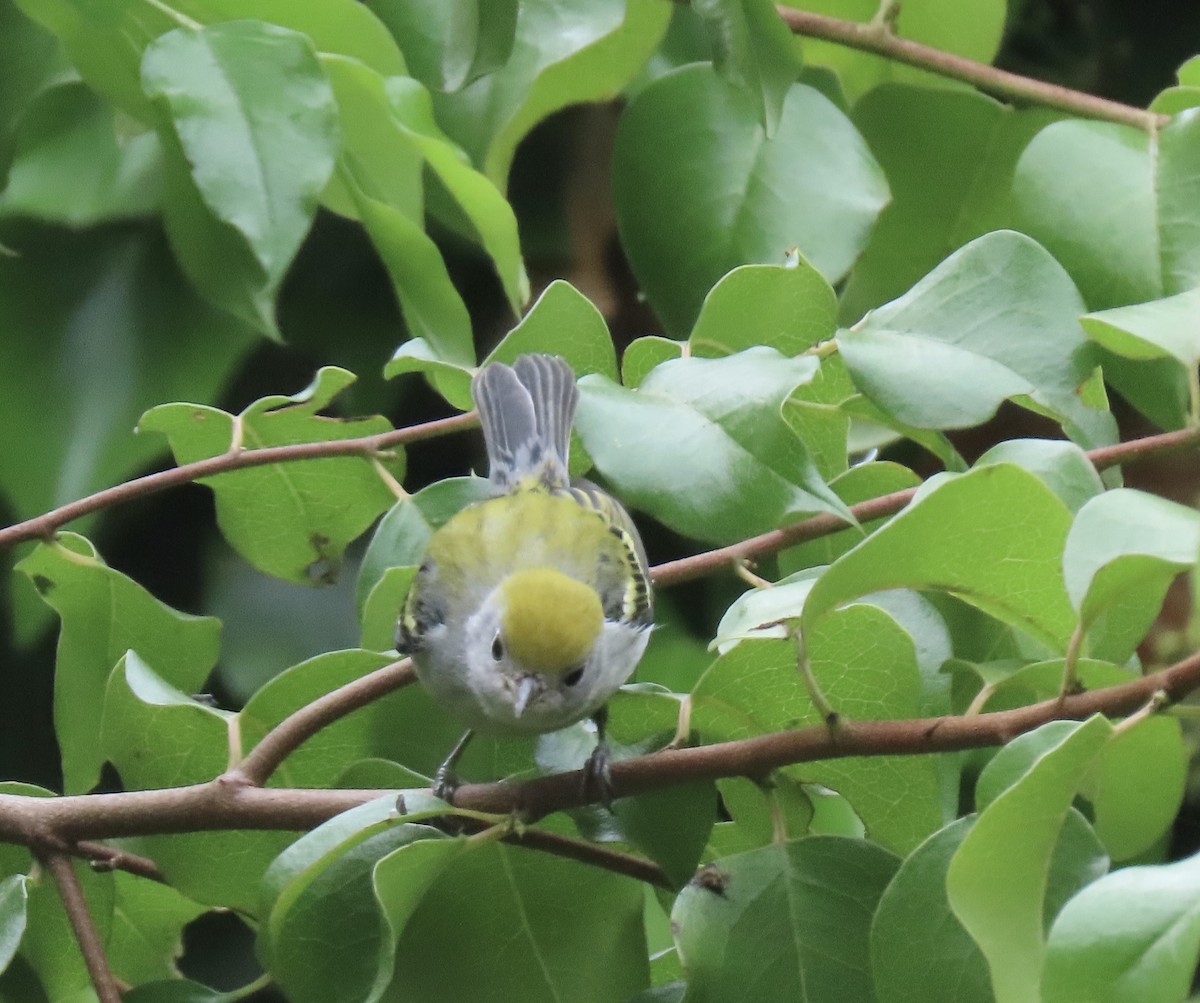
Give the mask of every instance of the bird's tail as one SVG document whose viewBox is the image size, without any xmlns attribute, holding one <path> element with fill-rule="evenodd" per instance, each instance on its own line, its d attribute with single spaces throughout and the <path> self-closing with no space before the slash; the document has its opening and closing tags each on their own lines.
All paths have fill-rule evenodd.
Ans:
<svg viewBox="0 0 1200 1003">
<path fill-rule="evenodd" d="M 511 367 L 502 363 L 490 363 L 477 373 L 472 383 L 472 394 L 479 411 L 488 455 L 491 481 L 499 490 L 508 490 L 524 480 L 535 478 L 551 488 L 569 484 L 568 459 L 571 426 L 578 399 L 578 392 L 572 368 L 559 357 L 541 354 L 526 354 L 517 358 Z"/>
</svg>

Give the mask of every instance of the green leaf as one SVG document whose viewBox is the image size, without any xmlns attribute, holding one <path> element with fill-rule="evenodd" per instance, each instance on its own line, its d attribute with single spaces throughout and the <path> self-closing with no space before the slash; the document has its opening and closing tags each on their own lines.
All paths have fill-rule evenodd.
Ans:
<svg viewBox="0 0 1200 1003">
<path fill-rule="evenodd" d="M 1182 375 L 1191 389 L 1189 411 L 1193 418 L 1200 413 L 1200 389 L 1195 389 L 1195 369 L 1200 360 L 1200 337 L 1195 320 L 1200 311 L 1200 289 L 1192 289 L 1164 299 L 1092 313 L 1081 318 L 1080 322 L 1088 335 L 1107 350 L 1123 358 L 1137 361 L 1173 359 L 1183 367 L 1183 374 L 1177 374 L 1174 383 Z"/>
<path fill-rule="evenodd" d="M 997 1003 L 1015 1003 L 1039 998 L 1038 989 L 1045 950 L 1044 915 L 1049 860 L 1070 805 L 1086 773 L 1111 736 L 1112 726 L 1098 715 L 1081 724 L 1055 729 L 1061 740 L 1046 750 L 1023 776 L 987 806 L 949 864 L 946 882 L 951 908 L 987 957 Z"/>
<path fill-rule="evenodd" d="M 905 466 L 888 461 L 880 461 L 856 465 L 831 481 L 829 485 L 848 506 L 898 491 L 917 487 L 921 482 L 919 477 Z M 862 524 L 861 528 L 851 527 L 781 551 L 778 557 L 780 571 L 785 574 L 830 564 L 886 523 L 890 517 L 882 517 Z"/>
<path fill-rule="evenodd" d="M 999 48 L 1006 24 L 1006 5 L 1000 0 L 983 0 L 967 5 L 951 0 L 927 0 L 899 8 L 894 29 L 901 38 L 918 42 L 986 64 L 991 63 Z M 840 81 L 852 103 L 879 84 L 889 81 L 912 82 L 927 88 L 961 87 L 956 82 L 915 67 L 818 39 L 804 38 L 805 64 L 828 66 L 836 70 Z M 871 22 L 881 9 L 875 0 L 808 0 L 802 5 L 797 2 L 788 5 L 819 13 L 862 22 Z"/>
<path fill-rule="evenodd" d="M 406 857 L 423 851 L 420 842 L 403 848 L 376 868 L 377 892 L 395 932 L 399 932 L 398 916 L 405 920 L 396 949 L 392 992 L 416 1003 L 485 997 L 539 1001 L 583 1000 L 620 1003 L 649 984 L 641 886 L 632 880 L 562 858 L 496 842 L 473 845 L 438 875 L 418 902 L 413 901 L 413 887 L 424 881 L 418 864 L 416 882 Z M 486 902 L 487 908 L 463 910 L 463 901 Z"/>
<path fill-rule="evenodd" d="M 1105 486 L 1095 467 L 1082 449 L 1073 443 L 1060 440 L 1026 439 L 1013 439 L 999 443 L 986 451 L 975 463 L 976 467 L 1001 463 L 1013 464 L 1034 474 L 1061 499 L 1073 513 L 1077 513 L 1084 504 L 1105 490 Z"/>
<path fill-rule="evenodd" d="M 173 979 L 169 981 L 158 981 L 137 986 L 121 996 L 126 1003 L 232 1003 L 237 997 L 227 993 L 222 993 L 190 980 Z"/>
<path fill-rule="evenodd" d="M 835 354 L 821 358 L 819 370 L 811 381 L 796 388 L 783 407 L 783 418 L 809 450 L 821 475 L 831 482 L 846 473 L 849 465 L 850 437 L 853 426 L 851 412 L 847 405 L 856 400 L 861 401 L 840 358 Z"/>
<path fill-rule="evenodd" d="M 178 29 L 156 39 L 145 51 L 141 77 L 146 94 L 163 110 L 159 127 L 175 141 L 186 158 L 188 177 L 203 205 L 177 212 L 175 197 L 169 197 L 165 208 L 168 231 L 181 262 L 205 296 L 274 334 L 273 298 L 310 225 L 321 193 L 333 170 L 340 142 L 336 102 L 309 38 L 287 29 L 254 21 L 237 21 L 199 29 Z M 200 212 L 210 213 L 216 225 L 245 244 L 260 272 L 260 286 L 247 290 L 251 302 L 228 300 L 230 290 L 206 238 L 211 226 L 194 235 L 188 228 Z M 174 141 L 165 147 L 169 157 L 175 153 Z"/>
<path fill-rule="evenodd" d="M 1071 519 L 1066 506 L 1032 474 L 1006 463 L 930 480 L 910 506 L 834 563 L 813 589 L 804 610 L 805 631 L 829 611 L 858 596 L 893 588 L 937 589 L 951 593 L 1061 651 L 1065 649 L 1076 620 L 1063 582 L 1061 556 Z"/>
<path fill-rule="evenodd" d="M 876 217 L 888 200 L 887 184 L 864 142 L 844 114 L 815 89 L 798 83 L 789 90 L 776 136 L 767 141 L 752 97 L 724 81 L 710 67 L 695 64 L 656 79 L 635 96 L 623 115 L 614 150 L 613 190 L 622 242 L 640 286 L 669 334 L 681 338 L 693 326 L 708 290 L 729 270 L 741 264 L 779 262 L 793 245 L 831 284 L 843 276 L 863 248 Z M 709 165 L 702 173 L 692 170 L 697 162 Z"/>
<path fill-rule="evenodd" d="M 622 358 L 622 383 L 630 389 L 636 389 L 651 371 L 659 364 L 682 357 L 686 343 L 656 336 L 646 336 L 633 341 L 626 349 Z"/>
<path fill-rule="evenodd" d="M 177 787 L 209 781 L 227 769 L 231 756 L 242 753 L 231 732 L 235 716 L 194 700 L 164 680 L 132 651 L 113 670 L 103 704 L 104 716 L 98 751 L 115 766 L 127 790 Z M 257 905 L 257 884 L 267 865 L 294 836 L 278 832 L 229 831 L 223 832 L 196 832 L 167 836 L 136 837 L 127 841 L 127 848 L 155 860 L 172 886 L 198 903 L 237 909 L 254 916 Z"/>
<path fill-rule="evenodd" d="M 859 319 L 869 310 L 901 295 L 954 249 L 1000 225 L 1018 156 L 1034 133 L 1056 115 L 1044 109 L 1017 110 L 980 93 L 885 83 L 869 91 L 853 106 L 852 119 L 885 172 L 894 199 L 883 211 L 843 293 L 840 315 L 847 324 Z"/>
<path fill-rule="evenodd" d="M 370 615 L 374 640 L 387 642 L 384 647 L 391 647 L 399 613 L 407 588 L 400 595 L 400 579 L 393 573 L 407 569 L 414 574 L 424 555 L 432 533 L 466 505 L 490 497 L 492 490 L 488 481 L 477 477 L 443 479 L 399 501 L 380 520 L 361 563 L 356 589 L 356 600 L 365 635 Z M 391 620 L 385 637 L 385 622 L 389 615 Z"/>
<path fill-rule="evenodd" d="M 821 275 L 806 262 L 799 260 L 793 265 L 747 265 L 736 268 L 720 279 L 706 297 L 688 340 L 693 356 L 720 358 L 760 344 L 774 348 L 785 355 L 794 356 L 820 341 L 831 338 L 836 330 L 837 301 L 833 290 Z"/>
<path fill-rule="evenodd" d="M 6 430 L 0 441 L 0 484 L 15 517 L 29 517 L 124 479 L 161 453 L 161 443 L 129 435 L 140 414 L 166 397 L 206 400 L 217 392 L 253 334 L 198 299 L 176 267 L 158 226 L 128 224 L 75 234 L 57 229 L 20 230 L 11 240 L 19 256 L 0 255 L 0 373 L 38 373 L 38 380 L 8 379 L 0 399 L 0 418 Z"/>
<path fill-rule="evenodd" d="M 437 853 L 461 851 L 465 841 L 436 838 L 439 834 L 425 825 L 396 824 L 393 799 L 390 824 L 373 825 L 351 834 L 311 861 L 281 890 L 270 913 L 269 943 L 262 945 L 272 977 L 294 1003 L 325 1003 L 330 1000 L 365 1000 L 378 998 L 372 989 L 383 972 L 383 958 L 390 954 L 387 931 L 380 922 L 379 905 L 373 894 L 374 867 L 400 846 L 419 845 Z M 290 858 L 304 844 L 302 840 L 289 853 Z M 336 924 L 329 923 L 331 913 L 339 917 Z M 319 943 L 322 949 L 313 951 L 313 943 Z"/>
<path fill-rule="evenodd" d="M 1132 489 L 1115 489 L 1092 499 L 1081 508 L 1069 533 L 1062 558 L 1067 593 L 1079 613 L 1081 630 L 1087 632 L 1088 650 L 1093 656 L 1120 663 L 1130 656 L 1156 618 L 1167 589 L 1177 575 L 1195 566 L 1200 550 L 1200 514 L 1188 507 Z"/>
<path fill-rule="evenodd" d="M 218 523 L 227 539 L 247 560 L 266 573 L 301 583 L 317 584 L 336 578 L 345 545 L 360 535 L 396 497 L 372 463 L 363 456 L 341 456 L 267 465 L 219 474 L 203 480 L 216 495 Z M 247 449 L 311 442 L 329 442 L 378 434 L 390 430 L 389 422 L 380 417 L 336 421 L 319 414 L 355 377 L 336 367 L 323 367 L 307 389 L 291 396 L 272 395 L 254 402 L 237 417 L 211 407 L 180 403 L 161 405 L 144 414 L 138 429 L 166 434 L 178 463 L 184 464 L 225 453 L 235 443 Z M 399 474 L 400 462 L 390 462 L 391 470 Z"/>
<path fill-rule="evenodd" d="M 49 1000 L 85 1003 L 94 999 L 92 981 L 54 880 L 46 870 L 27 881 L 26 926 L 20 952 L 36 972 Z M 93 871 L 83 860 L 70 860 L 88 908 L 88 912 L 102 944 L 106 941 L 110 931 L 114 898 L 113 875 Z"/>
<path fill-rule="evenodd" d="M 688 984 L 687 998 L 700 1002 L 767 997 L 815 1003 L 873 999 L 868 950 L 870 926 L 878 901 L 899 863 L 894 856 L 868 842 L 834 837 L 813 837 L 760 848 L 715 862 L 705 880 L 693 882 L 679 895 L 671 916 Z"/>
<path fill-rule="evenodd" d="M 1188 996 L 1200 950 L 1200 857 L 1194 856 L 1173 864 L 1124 868 L 1098 880 L 1066 904 L 1050 932 L 1041 992 L 1035 997 L 1052 1003 L 1173 1003 Z"/>
<path fill-rule="evenodd" d="M 818 364 L 812 357 L 788 359 L 771 349 L 755 348 L 721 359 L 680 359 L 657 366 L 634 393 L 593 375 L 580 381 L 581 397 L 576 429 L 598 469 L 625 499 L 676 530 L 698 539 L 727 542 L 770 529 L 808 513 L 828 510 L 852 521 L 838 497 L 822 482 L 804 448 L 781 417 L 782 404 L 797 386 L 811 379 Z"/>
<path fill-rule="evenodd" d="M 64 785 L 68 792 L 83 792 L 96 785 L 104 759 L 100 746 L 103 697 L 111 669 L 128 649 L 136 649 L 173 684 L 190 691 L 198 690 L 216 661 L 220 626 L 213 618 L 189 616 L 165 606 L 130 579 L 107 566 L 87 540 L 74 534 L 62 532 L 54 543 L 42 544 L 17 565 L 61 619 L 55 675 L 54 724 L 63 760 Z"/>
<path fill-rule="evenodd" d="M 607 100 L 627 84 L 660 43 L 672 11 L 659 0 L 528 0 L 520 4 L 511 55 L 502 67 L 452 95 L 434 96 L 439 123 L 470 153 L 472 159 L 502 191 L 505 187 L 516 146 L 533 127 L 556 111 L 574 104 Z"/>
<path fill-rule="evenodd" d="M 826 619 L 805 641 L 811 671 L 834 709 L 852 719 L 902 719 L 920 716 L 926 701 L 924 670 L 938 671 L 942 657 L 927 659 L 908 628 L 909 617 L 892 613 L 881 596 L 879 601 L 860 602 Z M 690 724 L 708 741 L 728 741 L 821 723 L 823 715 L 813 706 L 797 666 L 796 642 L 769 638 L 742 641 L 712 664 L 692 690 Z M 845 758 L 790 766 L 784 771 L 794 779 L 831 788 L 847 798 L 865 825 L 871 839 L 890 848 L 907 851 L 944 823 L 940 775 L 932 757 Z M 798 586 L 783 586 L 769 591 L 799 590 Z M 797 604 L 791 616 L 799 616 L 804 610 Z"/>
<path fill-rule="evenodd" d="M 184 926 L 206 911 L 204 907 L 189 900 L 169 886 L 121 872 L 114 872 L 115 895 L 111 932 L 105 949 L 116 975 L 130 985 L 178 976 L 175 963 L 183 953 L 182 934 Z"/>
<path fill-rule="evenodd" d="M 522 262 L 515 215 L 497 186 L 470 166 L 464 153 L 448 139 L 434 120 L 430 96 L 416 81 L 402 77 L 385 78 L 361 63 L 341 57 L 325 57 L 322 62 L 338 94 L 339 105 L 372 117 L 376 131 L 397 133 L 411 151 L 419 155 L 465 216 L 479 243 L 492 259 L 511 306 L 518 311 L 529 297 L 529 287 Z M 378 138 L 358 136 L 346 149 L 356 172 L 371 170 L 373 181 L 387 183 L 387 165 L 368 159 L 378 152 Z M 408 214 L 414 222 L 422 222 L 419 214 Z M 378 193 L 368 188 L 368 194 L 375 198 Z"/>
<path fill-rule="evenodd" d="M 6 970 L 13 959 L 21 943 L 26 926 L 28 892 L 27 877 L 22 874 L 13 874 L 0 881 L 0 972 Z"/>
<path fill-rule="evenodd" d="M 1200 283 L 1200 199 L 1194 164 L 1200 151 L 1200 111 L 1184 111 L 1151 137 L 1147 132 L 1119 124 L 1074 119 L 1050 124 L 1033 138 L 1018 162 L 1012 189 L 1013 224 L 1042 243 L 1069 271 L 1092 310 L 1158 299 L 1181 292 Z"/>
<path fill-rule="evenodd" d="M 797 43 L 769 0 L 699 0 L 691 6 L 703 20 L 713 47 L 715 66 L 725 79 L 746 90 L 760 106 L 760 116 L 768 139 L 773 137 L 778 126 L 787 92 L 799 76 L 801 64 Z"/>
<path fill-rule="evenodd" d="M 371 0 L 369 6 L 380 18 L 403 48 L 412 75 L 432 90 L 452 92 L 503 66 L 512 51 L 517 24 L 518 0 L 412 0 Z"/>
<path fill-rule="evenodd" d="M 112 220 L 149 214 L 157 208 L 161 188 L 159 143 L 153 132 L 140 132 L 118 137 L 112 108 L 82 83 L 69 82 L 43 90 L 26 108 L 16 140 L 16 150 L 5 188 L 0 193 L 0 216 L 25 216 L 78 228 Z"/>
<path fill-rule="evenodd" d="M 272 679 L 252 696 L 238 715 L 239 734 L 245 749 L 251 749 L 272 728 L 291 714 L 324 695 L 394 661 L 394 657 L 361 650 L 326 652 L 291 668 Z M 278 784 L 291 787 L 333 787 L 347 763 L 379 753 L 376 735 L 388 731 L 391 704 L 397 697 L 391 694 L 374 701 L 368 706 L 321 729 L 287 757 L 272 778 Z"/>
<path fill-rule="evenodd" d="M 1099 364 L 1098 355 L 1079 329 L 1078 317 L 1084 308 L 1069 277 L 1047 252 L 1023 235 L 1004 230 L 981 237 L 955 252 L 902 297 L 870 313 L 856 328 L 838 334 L 838 346 L 856 386 L 886 413 L 920 429 L 966 428 L 987 421 L 1006 398 L 1059 421 L 1071 438 L 1089 447 L 1116 441 L 1116 425 L 1103 400 L 1093 401 L 1085 391 Z"/>
<path fill-rule="evenodd" d="M 871 932 L 872 969 L 879 1003 L 994 1003 L 986 959 L 952 911 L 946 888 L 946 877 L 952 858 L 978 818 L 973 815 L 957 820 L 928 839 L 905 860 L 880 901 Z M 1067 814 L 1049 864 L 1043 922 L 1048 925 L 1071 895 L 1106 872 L 1108 860 L 1085 818 L 1072 808 Z"/>
<path fill-rule="evenodd" d="M 596 372 L 614 381 L 618 378 L 615 351 L 605 318 L 587 298 L 568 282 L 557 279 L 549 284 L 523 318 L 500 342 L 484 362 L 499 361 L 511 363 L 521 354 L 541 352 L 559 355 L 569 363 L 578 377 Z"/>
</svg>

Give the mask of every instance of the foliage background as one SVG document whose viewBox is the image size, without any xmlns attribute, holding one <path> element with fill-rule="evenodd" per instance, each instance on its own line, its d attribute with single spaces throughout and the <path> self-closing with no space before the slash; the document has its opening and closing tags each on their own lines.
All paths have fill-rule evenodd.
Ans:
<svg viewBox="0 0 1200 1003">
<path fill-rule="evenodd" d="M 157 175 L 132 142 L 118 148 L 111 137 L 136 135 L 132 121 L 74 78 L 70 66 L 95 39 L 67 53 L 39 21 L 67 19 L 72 5 L 0 0 L 0 172 L 10 171 L 0 203 L 0 244 L 17 252 L 0 262 L 0 523 L 7 524 L 170 461 L 162 436 L 129 434 L 144 410 L 175 399 L 209 404 L 235 413 L 262 396 L 299 390 L 321 366 L 341 366 L 359 375 L 332 408 L 345 416 L 383 414 L 396 427 L 451 413 L 450 406 L 415 375 L 383 380 L 382 369 L 407 333 L 386 267 L 362 226 L 321 208 L 309 232 L 296 231 L 296 256 L 269 276 L 278 296 L 230 295 L 223 311 L 198 296 L 174 257 L 158 205 L 174 181 Z M 204 685 L 221 706 L 238 707 L 269 678 L 308 657 L 359 643 L 354 586 L 362 544 L 351 547 L 345 569 L 324 589 L 268 577 L 237 557 L 218 528 L 213 492 L 193 484 L 121 506 L 70 527 L 88 536 L 108 563 L 178 610 L 218 617 L 225 623 L 219 664 Z M 642 299 L 617 235 L 615 210 L 606 192 L 621 100 L 549 113 L 514 148 L 506 187 L 519 223 L 521 249 L 534 293 L 565 277 L 601 309 L 619 351 L 643 334 L 686 334 L 687 322 L 656 317 Z M 1131 5 L 1115 0 L 1072 3 L 1028 0 L 985 7 L 1004 22 L 996 65 L 1142 107 L 1175 82 L 1175 69 L 1200 48 L 1200 10 L 1186 2 Z M 24 575 L 0 577 L 5 612 L 0 647 L 0 776 L 62 790 L 63 777 L 51 716 L 57 626 Z M 445 211 L 430 226 L 468 311 L 480 359 L 510 330 L 514 316 L 492 264 Z M 685 688 L 710 660 L 703 648 L 741 586 L 727 578 L 676 589 L 663 604 L 670 642 L 661 655 Z M 199 980 L 232 988 L 254 969 L 248 932 L 234 917 L 208 915 L 193 928 L 183 968 Z M 411 491 L 479 465 L 477 437 L 457 434 L 409 450 L 403 483 Z M 712 52 L 693 12 L 678 7 L 670 34 L 646 71 L 619 81 L 626 95 L 637 93 L 654 73 Z M 969 461 L 1000 439 L 1047 432 L 1049 425 L 1007 404 L 986 427 L 951 436 Z M 878 270 L 873 290 L 857 272 L 843 293 L 852 317 L 903 291 L 929 268 L 900 276 Z M 1198 487 L 1168 465 L 1138 471 L 1136 483 L 1191 503 Z M 653 561 L 694 553 L 695 543 L 648 518 L 641 519 Z M 1200 845 L 1200 823 L 1190 799 L 1177 819 L 1169 856 L 1182 857 Z M 930 472 L 928 455 L 904 443 L 888 456 Z M 442 123 L 485 168 L 485 159 L 454 131 L 452 103 L 441 103 Z M 1120 404 L 1124 432 L 1147 431 L 1148 419 Z M 405 3 L 371 5 L 392 25 L 403 24 Z M 1103 291 L 1087 297 L 1092 309 L 1150 298 L 1133 292 L 1106 303 Z M 839 16 L 863 17 L 859 4 L 829 2 L 820 9 Z M 815 42 L 805 50 L 810 68 L 835 56 Z M 253 309 L 274 299 L 277 333 Z M 1171 654 L 1172 634 L 1162 634 L 1151 660 Z M 670 147 L 652 168 L 674 178 Z M 503 180 L 503 149 L 489 172 Z"/>
</svg>

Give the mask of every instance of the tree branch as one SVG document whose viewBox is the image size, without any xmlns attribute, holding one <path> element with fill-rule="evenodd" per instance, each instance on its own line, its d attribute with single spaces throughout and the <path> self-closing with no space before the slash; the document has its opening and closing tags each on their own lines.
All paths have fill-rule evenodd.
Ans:
<svg viewBox="0 0 1200 1003">
<path fill-rule="evenodd" d="M 160 883 L 167 883 L 165 877 L 154 861 L 146 857 L 98 842 L 82 840 L 69 847 L 70 852 L 89 862 L 95 870 L 104 871 L 120 870 L 130 874 Z"/>
<path fill-rule="evenodd" d="M 842 720 L 834 730 L 822 725 L 693 748 L 669 749 L 615 763 L 611 768 L 615 797 L 629 796 L 690 782 L 738 776 L 760 778 L 785 765 L 838 758 L 938 753 L 1003 744 L 1052 720 L 1078 720 L 1098 712 L 1115 717 L 1136 712 L 1160 690 L 1174 702 L 1200 687 L 1200 657 L 1198 653 L 1161 671 L 1119 685 L 1010 710 L 964 716 L 874 721 Z M 395 791 L 262 788 L 216 781 L 179 788 L 50 798 L 0 794 L 0 839 L 38 848 L 51 838 L 70 840 L 217 830 L 268 830 L 305 831 L 350 808 L 382 796 L 395 796 Z M 579 770 L 525 781 L 464 785 L 456 791 L 456 803 L 462 808 L 499 814 L 518 811 L 530 819 L 588 803 Z"/>
<path fill-rule="evenodd" d="M 243 783 L 255 786 L 262 786 L 289 754 L 324 727 L 386 694 L 410 684 L 416 679 L 410 659 L 404 658 L 338 688 L 313 701 L 290 715 L 268 732 L 238 765 L 226 773 L 224 778 L 227 783 Z"/>
<path fill-rule="evenodd" d="M 780 16 L 794 33 L 840 44 L 971 84 L 983 91 L 1008 100 L 1027 102 L 1054 108 L 1082 117 L 1109 121 L 1152 132 L 1169 122 L 1170 117 L 1009 72 L 897 36 L 885 22 L 863 23 L 838 19 L 785 6 L 777 6 Z"/>
<path fill-rule="evenodd" d="M 61 900 L 84 959 L 91 980 L 101 1003 L 121 1003 L 118 987 L 107 960 L 103 946 L 93 921 L 71 860 L 67 855 L 53 851 L 44 853 L 39 857 L 56 884 Z"/>
<path fill-rule="evenodd" d="M 408 444 L 472 427 L 478 423 L 476 411 L 462 414 L 359 438 L 250 449 L 238 447 L 220 455 L 146 475 L 103 490 L 35 517 L 0 529 L 0 548 L 31 539 L 48 538 L 66 523 L 105 508 L 216 474 L 270 464 L 347 455 L 371 456 L 392 446 Z"/>
</svg>

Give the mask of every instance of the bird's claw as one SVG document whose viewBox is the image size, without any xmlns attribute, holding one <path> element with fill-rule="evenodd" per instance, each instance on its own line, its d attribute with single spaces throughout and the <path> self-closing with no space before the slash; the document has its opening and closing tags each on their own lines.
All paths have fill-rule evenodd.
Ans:
<svg viewBox="0 0 1200 1003">
<path fill-rule="evenodd" d="M 611 810 L 615 792 L 612 780 L 609 753 L 606 742 L 601 741 L 583 766 L 583 793 L 586 800 L 596 799 L 607 809 Z"/>
</svg>

